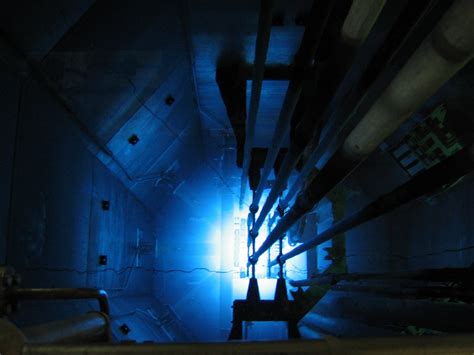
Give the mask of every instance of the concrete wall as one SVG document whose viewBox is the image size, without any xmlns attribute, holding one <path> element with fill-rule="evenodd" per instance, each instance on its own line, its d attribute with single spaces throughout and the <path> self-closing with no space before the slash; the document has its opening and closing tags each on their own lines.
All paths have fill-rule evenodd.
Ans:
<svg viewBox="0 0 474 355">
<path fill-rule="evenodd" d="M 184 320 L 197 338 L 202 341 L 213 341 L 227 338 L 230 327 L 230 317 L 227 324 L 221 324 L 221 306 L 225 306 L 227 310 L 227 317 L 231 316 L 231 290 L 226 294 L 228 298 L 227 304 L 223 304 L 221 290 L 221 279 L 231 277 L 231 273 L 222 275 L 202 269 L 192 271 L 196 268 L 206 268 L 210 270 L 220 270 L 222 254 L 221 249 L 221 226 L 220 222 L 221 192 L 217 179 L 209 173 L 198 173 L 184 185 L 166 204 L 159 222 L 158 233 L 159 245 L 157 251 L 156 268 L 165 271 L 155 274 L 155 296 L 162 302 L 171 306 L 180 318 Z M 224 281 L 224 285 L 230 285 L 230 281 Z"/>
<path fill-rule="evenodd" d="M 2 230 L 2 243 L 6 240 L 5 236 L 9 234 L 7 263 L 21 271 L 24 285 L 51 287 L 81 287 L 85 286 L 122 289 L 126 286 L 135 294 L 151 292 L 151 272 L 143 270 L 152 268 L 153 254 L 141 255 L 138 261 L 140 268 L 132 271 L 130 267 L 137 265 L 136 254 L 137 233 L 142 235 L 142 245 L 149 245 L 154 249 L 154 240 L 150 213 L 83 145 L 75 125 L 65 111 L 47 91 L 32 80 L 27 80 L 24 84 L 21 102 L 18 93 L 18 78 L 14 75 L 4 75 L 0 87 L 10 95 L 1 97 L 7 102 L 2 104 L 6 125 L 5 135 L 2 164 L 7 168 L 2 171 L 2 201 L 0 218 Z M 12 188 L 11 223 L 7 229 L 8 208 L 9 194 L 8 184 L 9 176 L 8 167 L 12 167 L 12 138 L 15 126 L 14 118 L 18 119 L 19 130 Z M 100 266 L 98 261 L 101 254 L 109 256 L 107 266 Z M 106 212 L 102 208 L 102 200 L 110 201 L 110 209 Z"/>
<path fill-rule="evenodd" d="M 112 336 L 117 341 L 133 341 L 142 342 L 146 341 L 163 342 L 171 342 L 175 341 L 184 342 L 193 340 L 188 334 L 183 325 L 170 310 L 154 298 L 150 296 L 122 296 L 109 298 L 111 325 Z M 40 323 L 53 321 L 64 318 L 73 317 L 99 308 L 96 300 L 62 301 L 54 301 L 23 301 L 21 307 L 21 311 L 12 315 L 11 320 L 21 328 L 35 325 Z M 126 334 L 120 329 L 124 323 L 131 330 Z"/>
</svg>

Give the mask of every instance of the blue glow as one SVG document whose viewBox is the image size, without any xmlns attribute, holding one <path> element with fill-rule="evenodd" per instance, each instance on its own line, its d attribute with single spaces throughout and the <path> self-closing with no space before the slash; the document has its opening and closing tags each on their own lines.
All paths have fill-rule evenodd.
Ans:
<svg viewBox="0 0 474 355">
<path fill-rule="evenodd" d="M 249 340 L 288 340 L 288 327 L 286 322 L 268 321 L 263 322 L 244 322 L 244 339 Z"/>
<path fill-rule="evenodd" d="M 258 282 L 260 294 L 261 299 L 274 299 L 275 290 L 276 286 L 276 279 L 259 279 Z M 246 297 L 249 281 L 248 279 L 233 279 L 233 299 L 245 299 Z"/>
</svg>

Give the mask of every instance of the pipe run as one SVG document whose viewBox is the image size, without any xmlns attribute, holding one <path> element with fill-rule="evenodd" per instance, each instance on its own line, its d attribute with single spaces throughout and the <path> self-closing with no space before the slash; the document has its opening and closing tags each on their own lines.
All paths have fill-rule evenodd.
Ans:
<svg viewBox="0 0 474 355">
<path fill-rule="evenodd" d="M 290 121 L 295 109 L 301 94 L 304 75 L 312 63 L 313 58 L 322 36 L 325 26 L 334 5 L 334 0 L 324 1 L 314 0 L 309 17 L 308 24 L 305 29 L 299 50 L 296 56 L 292 76 L 283 103 L 272 140 L 271 146 L 267 153 L 263 169 L 258 186 L 251 205 L 254 210 L 258 209 L 259 202 L 264 190 L 267 185 L 267 180 L 277 157 L 281 146 L 288 133 L 290 126 Z"/>
<path fill-rule="evenodd" d="M 345 42 L 355 45 L 360 45 L 367 37 L 380 14 L 387 0 L 373 0 L 369 1 L 365 0 L 354 0 L 351 5 L 348 15 L 345 20 L 341 32 L 341 36 Z"/>
<path fill-rule="evenodd" d="M 376 0 L 368 2 L 364 0 L 357 0 L 353 2 L 342 26 L 339 41 L 351 49 L 347 54 L 346 58 L 342 61 L 333 61 L 336 65 L 331 66 L 328 70 L 332 71 L 332 75 L 335 79 L 336 86 L 332 89 L 325 87 L 324 90 L 329 91 L 329 95 L 333 93 L 340 98 L 347 95 L 338 94 L 340 90 L 336 90 L 344 81 L 344 77 L 352 64 L 353 54 L 356 48 L 360 46 L 367 38 L 371 30 L 385 5 L 385 0 Z M 294 147 L 292 143 L 276 179 L 255 224 L 254 234 L 258 234 L 259 229 L 285 186 L 303 151 Z M 314 120 L 323 121 L 322 118 L 326 116 L 324 111 L 322 116 L 313 112 L 318 111 L 318 107 L 310 105 L 305 112 L 305 116 L 310 117 Z M 308 143 L 306 148 L 316 146 L 319 139 L 319 134 L 312 134 L 312 137 Z M 306 175 L 315 166 L 316 160 L 313 164 L 307 163 L 304 168 L 306 171 L 300 173 L 298 179 Z M 362 76 L 362 72 L 360 68 L 356 72 L 358 76 L 351 79 L 357 82 Z M 284 211 L 289 204 L 280 202 L 280 206 L 279 210 Z M 296 183 L 291 186 L 291 189 L 297 189 L 300 185 Z M 398 5 L 395 10 L 391 7 L 392 12 L 399 12 Z M 320 101 L 315 101 L 316 105 L 325 105 Z M 318 147 L 326 147 L 328 142 L 325 142 Z M 290 194 L 286 194 L 292 197 L 296 191 L 294 191 Z M 371 52 L 371 48 L 365 52 Z M 275 210 L 275 216 L 279 213 Z M 372 48 L 377 47 L 372 44 Z M 330 99 L 327 104 L 331 103 Z"/>
<path fill-rule="evenodd" d="M 280 193 L 283 189 L 286 183 L 297 163 L 300 155 L 290 148 L 290 149 L 285 156 L 284 160 L 280 169 L 276 180 L 267 198 L 251 231 L 251 234 L 257 235 L 259 230 L 278 197 Z"/>
<path fill-rule="evenodd" d="M 353 283 L 342 282 L 342 283 L 332 286 L 330 290 L 340 292 L 358 292 L 398 299 L 414 299 L 418 300 L 423 299 L 449 299 L 453 301 L 461 301 L 467 303 L 473 303 L 474 299 L 474 291 L 444 286 L 420 286 L 404 287 L 400 285 L 388 285 L 384 283 L 380 285 Z"/>
<path fill-rule="evenodd" d="M 352 110 L 358 103 L 365 106 L 365 102 L 374 93 L 382 92 L 387 84 L 397 73 L 396 69 L 408 59 L 424 38 L 449 8 L 452 2 L 409 2 L 404 5 L 402 1 L 387 3 L 372 36 L 365 41 L 360 51 L 364 55 L 358 55 L 352 68 L 347 75 L 344 84 L 339 87 L 330 104 L 323 115 L 327 124 L 321 132 L 322 139 L 318 145 L 306 147 L 306 151 L 303 155 L 307 157 L 303 168 L 279 203 L 279 209 L 285 211 L 307 177 L 314 169 L 317 163 L 323 164 L 325 155 L 334 148 L 334 144 L 347 136 L 360 119 L 360 115 L 353 114 Z M 392 28 L 385 36 L 380 35 L 387 28 Z M 354 85 L 346 85 L 346 82 L 358 83 Z M 370 91 L 366 93 L 366 87 L 370 87 Z M 365 68 L 363 72 L 360 68 Z M 353 30 L 357 32 L 357 28 Z"/>
<path fill-rule="evenodd" d="M 246 136 L 244 146 L 244 153 L 241 179 L 240 202 L 240 207 L 243 206 L 245 195 L 247 179 L 251 153 L 253 146 L 255 129 L 258 110 L 260 99 L 266 59 L 269 44 L 272 22 L 272 16 L 274 0 L 261 0 L 260 5 L 260 11 L 256 43 L 255 56 L 253 70 L 252 88 L 248 118 L 246 129 Z"/>
<path fill-rule="evenodd" d="M 474 268 L 443 268 L 441 269 L 429 269 L 416 271 L 381 273 L 341 273 L 319 274 L 312 278 L 303 280 L 294 280 L 290 281 L 290 285 L 294 287 L 299 287 L 317 285 L 333 285 L 341 281 L 348 281 L 350 282 L 362 280 L 414 280 L 440 282 L 465 282 L 472 279 L 474 275 Z"/>
<path fill-rule="evenodd" d="M 62 300 L 71 299 L 96 299 L 99 304 L 101 312 L 107 315 L 110 315 L 108 297 L 106 291 L 98 289 L 88 288 L 54 288 L 50 289 L 42 288 L 12 288 L 7 291 L 7 297 L 13 300 L 51 300 L 64 299 Z"/>
<path fill-rule="evenodd" d="M 423 171 L 406 183 L 387 193 L 354 214 L 342 220 L 310 240 L 300 245 L 289 252 L 281 256 L 280 260 L 273 260 L 268 266 L 278 265 L 278 261 L 283 262 L 310 249 L 315 247 L 336 236 L 359 225 L 396 209 L 407 203 L 425 195 L 435 192 L 444 186 L 451 183 L 468 174 L 474 170 L 474 145 L 467 147 L 428 170 Z"/>
<path fill-rule="evenodd" d="M 359 163 L 348 159 L 341 153 L 335 155 L 321 171 L 317 177 L 317 182 L 310 185 L 308 190 L 298 196 L 297 200 L 290 210 L 280 219 L 275 227 L 270 233 L 257 251 L 250 257 L 249 261 L 251 264 L 257 262 L 259 257 L 264 253 L 285 233 L 305 214 L 311 210 L 316 202 L 323 198 L 325 194 L 338 184 L 344 177 L 358 165 Z"/>
<path fill-rule="evenodd" d="M 256 263 L 261 255 L 284 233 L 351 172 L 413 113 L 417 109 L 472 58 L 474 45 L 474 2 L 469 0 L 458 0 L 450 8 L 432 32 L 422 43 L 346 139 L 342 146 L 315 177 L 310 181 L 307 187 L 298 197 L 292 207 L 272 231 L 262 245 L 250 259 L 250 263 Z"/>
</svg>

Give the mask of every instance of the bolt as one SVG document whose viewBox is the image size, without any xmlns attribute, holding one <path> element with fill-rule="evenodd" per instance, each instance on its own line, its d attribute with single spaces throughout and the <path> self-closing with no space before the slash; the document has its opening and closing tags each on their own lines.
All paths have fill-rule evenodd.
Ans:
<svg viewBox="0 0 474 355">
<path fill-rule="evenodd" d="M 136 134 L 132 134 L 128 139 L 128 141 L 131 145 L 135 145 L 139 142 L 139 138 Z"/>
<path fill-rule="evenodd" d="M 168 95 L 166 99 L 165 98 L 165 102 L 167 106 L 171 106 L 175 101 L 175 99 L 172 95 Z"/>
<path fill-rule="evenodd" d="M 254 214 L 258 211 L 259 207 L 258 205 L 252 204 L 251 204 L 249 208 L 249 211 L 253 214 Z"/>
</svg>

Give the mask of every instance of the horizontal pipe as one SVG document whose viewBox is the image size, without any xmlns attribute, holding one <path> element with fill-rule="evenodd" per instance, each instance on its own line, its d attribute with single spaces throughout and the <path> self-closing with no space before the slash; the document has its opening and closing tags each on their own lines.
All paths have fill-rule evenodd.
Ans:
<svg viewBox="0 0 474 355">
<path fill-rule="evenodd" d="M 263 169 L 257 189 L 253 197 L 252 204 L 252 209 L 258 209 L 259 202 L 267 183 L 268 177 L 275 162 L 284 139 L 287 135 L 290 128 L 290 122 L 302 91 L 302 86 L 305 72 L 310 66 L 318 45 L 322 36 L 328 18 L 334 4 L 334 0 L 326 1 L 314 0 L 309 17 L 308 25 L 305 30 L 301 44 L 295 59 L 294 68 L 292 75 L 284 100 L 275 129 L 270 148 L 267 153 Z"/>
<path fill-rule="evenodd" d="M 351 36 L 352 39 L 350 44 L 339 44 L 340 48 L 345 47 L 344 53 L 346 58 L 342 61 L 333 61 L 334 64 L 326 70 L 332 73 L 332 77 L 335 83 L 333 88 L 325 86 L 322 90 L 326 93 L 320 96 L 327 98 L 327 102 L 322 99 L 317 100 L 311 103 L 306 109 L 303 120 L 311 117 L 312 122 L 321 121 L 321 117 L 318 106 L 326 106 L 330 99 L 329 99 L 338 86 L 348 70 L 352 62 L 353 54 L 355 50 L 366 38 L 375 21 L 384 5 L 385 0 L 380 0 L 368 2 L 364 0 L 362 4 L 358 1 L 354 2 L 347 16 L 342 29 L 340 42 L 347 42 L 347 36 Z M 291 146 L 279 171 L 276 180 L 272 185 L 271 190 L 259 215 L 252 232 L 253 235 L 257 235 L 260 228 L 275 202 L 285 186 L 302 153 L 302 147 L 296 147 L 293 141 Z M 310 147 L 316 145 L 319 140 L 319 135 L 312 132 L 310 141 L 304 144 Z M 361 23 L 366 27 L 362 34 L 360 29 Z M 340 50 L 335 50 L 335 55 L 339 55 Z M 365 21 L 369 21 L 370 25 L 366 24 Z M 328 18 L 329 14 L 324 18 Z"/>
<path fill-rule="evenodd" d="M 471 354 L 474 347 L 474 337 L 472 334 L 450 335 L 415 337 L 404 336 L 388 337 L 374 337 L 342 338 L 330 337 L 318 340 L 243 342 L 211 343 L 183 344 L 115 344 L 103 345 L 99 344 L 63 345 L 25 345 L 21 354 L 30 355 L 63 354 L 76 355 L 87 353 L 91 355 L 98 354 L 193 354 L 213 353 L 228 354 L 234 353 L 245 354 L 267 353 L 304 354 L 346 354 L 359 355 L 366 354 L 395 355 L 442 354 L 446 355 Z"/>
<path fill-rule="evenodd" d="M 260 0 L 260 11 L 256 43 L 255 56 L 253 70 L 252 88 L 249 111 L 246 129 L 246 135 L 244 145 L 244 154 L 241 180 L 240 201 L 241 208 L 244 202 L 251 151 L 253 147 L 255 129 L 257 116 L 261 93 L 262 83 L 264 77 L 265 65 L 269 43 L 272 24 L 272 17 L 274 2 L 273 0 Z"/>
<path fill-rule="evenodd" d="M 390 286 L 385 284 L 379 285 L 367 285 L 359 283 L 345 283 L 334 285 L 331 289 L 332 291 L 343 292 L 354 292 L 372 294 L 385 297 L 399 299 L 434 299 L 432 298 L 442 299 L 461 300 L 467 303 L 472 303 L 474 300 L 474 291 L 461 289 L 452 287 L 441 287 L 429 286 L 425 287 L 421 286 L 417 287 Z"/>
<path fill-rule="evenodd" d="M 352 215 L 342 220 L 310 240 L 302 244 L 280 257 L 280 261 L 285 261 L 308 250 L 317 246 L 334 237 L 370 220 L 392 211 L 415 199 L 434 192 L 441 188 L 445 185 L 451 183 L 468 174 L 474 170 L 474 144 L 458 152 L 431 168 L 420 173 L 409 181 L 377 199 Z M 277 264 L 279 260 L 274 260 L 269 264 L 272 266 Z"/>
<path fill-rule="evenodd" d="M 403 279 L 410 280 L 416 280 L 440 282 L 460 282 L 472 279 L 474 275 L 474 269 L 470 268 L 444 268 L 440 269 L 430 269 L 414 271 L 402 272 L 374 273 L 343 273 L 319 274 L 309 279 L 301 280 L 294 280 L 290 281 L 290 285 L 294 287 L 299 287 L 317 285 L 333 285 L 340 281 L 378 280 L 399 280 Z"/>
<path fill-rule="evenodd" d="M 101 342 L 105 342 L 110 340 L 110 322 L 109 318 L 106 314 L 99 312 L 91 312 L 69 319 L 50 322 L 22 329 L 22 331 L 26 338 L 27 343 L 74 343 Z"/>
<path fill-rule="evenodd" d="M 263 244 L 250 259 L 251 263 L 256 263 L 259 257 L 284 233 L 352 171 L 391 134 L 427 99 L 434 93 L 472 58 L 474 45 L 474 2 L 469 0 L 458 0 L 451 7 L 431 33 L 414 53 L 347 138 L 341 147 L 322 169 L 320 173 L 313 178 L 305 189 L 298 197 L 295 203 L 286 216 L 282 218 Z"/>
<path fill-rule="evenodd" d="M 472 320 L 474 316 L 474 306 L 452 302 L 434 302 L 428 299 L 420 300 L 405 298 L 387 297 L 383 296 L 362 294 L 353 292 L 348 293 L 342 292 L 331 292 L 331 296 L 323 299 L 313 311 L 307 314 L 300 322 L 314 329 L 318 329 L 318 323 L 321 325 L 326 324 L 331 326 L 325 328 L 335 335 L 353 333 L 358 328 L 346 329 L 350 332 L 339 329 L 339 319 L 357 319 L 361 325 L 370 325 L 390 331 L 394 336 L 393 331 L 400 331 L 402 328 L 387 326 L 396 324 L 404 326 L 413 325 L 417 327 L 430 329 L 449 334 L 466 333 L 472 335 L 474 328 Z M 336 316 L 335 322 L 320 324 L 317 319 L 321 313 L 329 315 L 326 310 L 332 311 L 333 307 L 337 309 L 337 313 L 329 313 Z M 436 354 L 436 351 L 419 352 L 424 355 Z M 437 339 L 438 335 L 433 337 Z M 328 320 L 332 319 L 331 315 Z M 375 355 L 376 353 L 368 353 Z"/>
<path fill-rule="evenodd" d="M 42 288 L 13 288 L 8 290 L 7 297 L 13 300 L 41 300 L 74 299 L 96 299 L 99 304 L 101 312 L 107 315 L 111 314 L 110 313 L 107 292 L 99 289 L 87 288 L 54 288 L 50 289 Z"/>
</svg>

